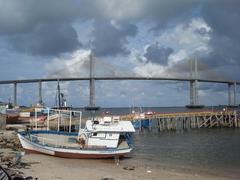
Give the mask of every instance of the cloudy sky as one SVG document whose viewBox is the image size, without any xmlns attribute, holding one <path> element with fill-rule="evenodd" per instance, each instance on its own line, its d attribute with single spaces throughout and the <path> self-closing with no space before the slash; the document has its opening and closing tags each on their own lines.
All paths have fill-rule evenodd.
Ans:
<svg viewBox="0 0 240 180">
<path fill-rule="evenodd" d="M 240 80 L 240 22 L 240 0 L 234 0 L 112 0 L 43 0 L 39 1 L 25 0 L 0 0 L 0 80 L 41 78 L 50 77 L 85 77 L 89 75 L 88 67 L 90 52 L 95 56 L 95 76 L 133 76 L 190 77 L 189 59 L 197 58 L 199 66 L 198 77 L 208 79 Z M 102 81 L 96 83 L 96 93 L 97 105 L 104 106 L 177 106 L 189 104 L 189 83 L 184 83 L 153 81 Z M 212 105 L 227 104 L 227 85 L 200 83 L 199 88 L 199 98 L 201 104 Z M 76 106 L 84 106 L 88 104 L 88 82 L 75 81 L 77 82 L 61 83 L 61 87 L 71 105 Z M 26 105 L 37 103 L 37 84 L 20 84 L 18 88 L 18 103 Z M 44 95 L 44 102 L 48 105 L 55 104 L 56 88 L 56 82 L 43 84 Z M 8 101 L 12 99 L 13 90 L 11 85 L 0 85 L 0 101 Z"/>
</svg>

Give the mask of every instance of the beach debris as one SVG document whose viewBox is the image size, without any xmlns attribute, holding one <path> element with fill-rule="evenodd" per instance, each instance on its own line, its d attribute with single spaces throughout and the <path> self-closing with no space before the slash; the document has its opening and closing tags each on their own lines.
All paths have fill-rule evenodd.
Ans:
<svg viewBox="0 0 240 180">
<path fill-rule="evenodd" d="M 145 172 L 149 173 L 153 172 L 152 171 L 151 172 L 150 167 L 147 167 L 147 171 Z"/>
<path fill-rule="evenodd" d="M 0 135 L 0 148 L 9 148 L 15 151 L 23 150 L 22 149 L 22 147 L 15 131 L 6 131 L 1 134 Z"/>
<path fill-rule="evenodd" d="M 10 177 L 8 173 L 0 166 L 0 176 L 1 180 L 10 180 Z"/>
<path fill-rule="evenodd" d="M 100 180 L 114 180 L 114 178 L 110 178 L 107 177 L 103 178 Z"/>
<path fill-rule="evenodd" d="M 151 170 L 147 170 L 147 173 L 151 173 L 152 171 Z"/>
<path fill-rule="evenodd" d="M 8 176 L 10 178 L 4 178 L 7 180 L 9 179 L 14 180 L 36 180 L 39 178 L 34 178 L 31 176 L 25 176 L 23 172 L 20 171 L 20 169 L 29 169 L 31 166 L 31 164 L 35 164 L 39 162 L 32 162 L 26 163 L 28 162 L 22 162 L 22 157 L 24 154 L 24 152 L 22 152 L 22 148 L 20 143 L 17 137 L 17 133 L 13 131 L 4 131 L 0 133 L 0 180 L 2 180 L 1 176 L 5 176 L 3 173 L 7 174 L 6 177 Z"/>
<path fill-rule="evenodd" d="M 126 170 L 135 170 L 135 166 L 124 166 L 123 169 Z"/>
</svg>

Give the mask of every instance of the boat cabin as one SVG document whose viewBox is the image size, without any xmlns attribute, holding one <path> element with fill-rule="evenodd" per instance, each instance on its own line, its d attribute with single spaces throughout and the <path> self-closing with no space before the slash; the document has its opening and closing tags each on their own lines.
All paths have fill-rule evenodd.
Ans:
<svg viewBox="0 0 240 180">
<path fill-rule="evenodd" d="M 119 118 L 115 117 L 103 117 L 102 119 L 94 120 L 96 121 L 88 120 L 87 120 L 86 124 L 85 131 L 80 130 L 78 136 L 80 141 L 82 140 L 88 148 L 92 147 L 113 148 L 117 148 L 122 142 L 127 144 L 126 140 L 127 142 L 128 133 L 132 133 L 136 131 L 130 121 L 119 121 Z"/>
</svg>

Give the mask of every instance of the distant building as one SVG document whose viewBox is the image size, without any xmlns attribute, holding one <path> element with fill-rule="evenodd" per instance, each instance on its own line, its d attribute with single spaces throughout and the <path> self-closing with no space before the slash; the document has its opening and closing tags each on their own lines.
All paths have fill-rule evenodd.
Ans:
<svg viewBox="0 0 240 180">
<path fill-rule="evenodd" d="M 2 102 L 0 100 L 0 106 L 4 106 L 8 105 L 8 103 Z"/>
</svg>

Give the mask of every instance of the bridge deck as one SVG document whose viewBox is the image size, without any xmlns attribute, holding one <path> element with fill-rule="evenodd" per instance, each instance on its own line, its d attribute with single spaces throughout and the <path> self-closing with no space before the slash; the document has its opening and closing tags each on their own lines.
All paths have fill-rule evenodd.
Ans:
<svg viewBox="0 0 240 180">
<path fill-rule="evenodd" d="M 121 77 L 81 77 L 63 78 L 49 78 L 31 79 L 13 80 L 2 80 L 1 79 L 0 84 L 5 84 L 24 83 L 35 83 L 42 82 L 61 81 L 69 81 L 92 80 L 90 79 L 99 80 L 155 80 L 174 81 L 194 81 L 196 80 L 200 82 L 219 83 L 232 84 L 236 83 L 238 86 L 240 83 L 240 81 L 226 80 L 209 79 L 193 78 L 177 78 L 171 77 L 173 78 L 167 77 L 123 77 L 119 76 Z"/>
</svg>

